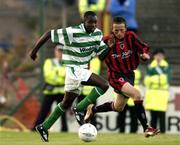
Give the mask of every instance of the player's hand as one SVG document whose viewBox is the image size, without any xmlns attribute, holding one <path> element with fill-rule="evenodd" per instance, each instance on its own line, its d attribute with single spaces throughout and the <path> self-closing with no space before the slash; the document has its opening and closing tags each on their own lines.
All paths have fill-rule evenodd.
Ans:
<svg viewBox="0 0 180 145">
<path fill-rule="evenodd" d="M 144 61 L 146 61 L 150 59 L 150 55 L 146 53 L 142 53 L 144 54 L 140 54 L 140 58 Z"/>
<path fill-rule="evenodd" d="M 35 52 L 34 49 L 31 53 L 30 51 L 30 55 L 31 59 L 35 61 L 37 57 L 37 52 Z"/>
<path fill-rule="evenodd" d="M 115 39 L 113 35 L 112 36 L 112 37 L 108 39 L 107 44 L 109 48 L 112 48 L 115 44 Z"/>
</svg>

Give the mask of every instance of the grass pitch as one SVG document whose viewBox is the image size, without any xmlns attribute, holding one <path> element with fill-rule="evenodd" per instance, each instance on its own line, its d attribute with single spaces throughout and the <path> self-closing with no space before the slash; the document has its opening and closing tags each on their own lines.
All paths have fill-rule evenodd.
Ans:
<svg viewBox="0 0 180 145">
<path fill-rule="evenodd" d="M 49 141 L 48 145 L 97 145 L 180 145 L 180 136 L 179 134 L 173 135 L 168 134 L 164 135 L 160 134 L 156 136 L 148 138 L 146 138 L 141 134 L 126 134 L 110 133 L 102 134 L 104 133 L 99 133 L 97 137 L 96 141 L 91 142 L 87 143 L 80 140 L 77 133 L 50 133 L 49 137 Z M 44 145 L 45 143 L 41 141 L 40 137 L 37 133 L 33 132 L 26 133 L 20 132 L 0 132 L 0 145 Z"/>
</svg>

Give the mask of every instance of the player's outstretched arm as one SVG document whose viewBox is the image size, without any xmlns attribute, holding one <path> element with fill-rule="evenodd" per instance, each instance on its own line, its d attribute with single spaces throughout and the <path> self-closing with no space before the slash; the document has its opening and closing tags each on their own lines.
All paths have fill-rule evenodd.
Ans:
<svg viewBox="0 0 180 145">
<path fill-rule="evenodd" d="M 47 41 L 49 40 L 51 36 L 51 32 L 49 31 L 46 32 L 39 38 L 31 52 L 30 51 L 30 56 L 32 60 L 36 60 L 37 56 L 37 53 L 42 45 Z"/>
</svg>

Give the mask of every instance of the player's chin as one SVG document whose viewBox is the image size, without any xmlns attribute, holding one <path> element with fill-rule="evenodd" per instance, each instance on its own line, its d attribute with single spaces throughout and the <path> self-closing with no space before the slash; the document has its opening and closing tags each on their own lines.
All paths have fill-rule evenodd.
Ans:
<svg viewBox="0 0 180 145">
<path fill-rule="evenodd" d="M 92 34 L 95 30 L 96 29 L 91 29 L 90 33 L 91 32 Z"/>
<path fill-rule="evenodd" d="M 91 27 L 87 30 L 92 33 L 95 31 L 95 27 Z"/>
</svg>

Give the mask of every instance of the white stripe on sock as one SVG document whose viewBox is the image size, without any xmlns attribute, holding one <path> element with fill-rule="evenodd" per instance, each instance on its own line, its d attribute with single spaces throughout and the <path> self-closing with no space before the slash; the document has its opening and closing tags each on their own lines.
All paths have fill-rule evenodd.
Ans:
<svg viewBox="0 0 180 145">
<path fill-rule="evenodd" d="M 59 107 L 61 111 L 65 112 L 65 110 L 61 108 L 63 107 L 60 106 L 60 102 L 58 105 L 58 107 Z"/>
<path fill-rule="evenodd" d="M 95 89 L 96 91 L 100 96 L 104 94 L 102 94 L 100 93 L 96 87 Z"/>
</svg>

